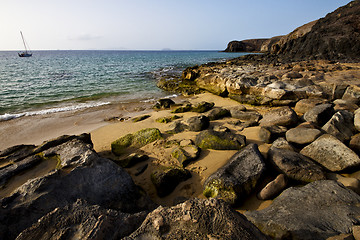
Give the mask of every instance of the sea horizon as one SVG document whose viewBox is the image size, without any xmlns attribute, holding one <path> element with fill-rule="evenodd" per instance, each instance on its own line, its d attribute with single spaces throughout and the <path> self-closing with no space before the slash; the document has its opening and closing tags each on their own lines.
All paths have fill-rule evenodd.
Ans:
<svg viewBox="0 0 360 240">
<path fill-rule="evenodd" d="M 157 88 L 156 83 L 160 78 L 167 76 L 179 77 L 186 67 L 216 61 L 221 61 L 244 55 L 247 53 L 226 53 L 214 50 L 170 50 L 165 50 L 32 50 L 33 56 L 29 58 L 20 58 L 15 54 L 18 50 L 0 51 L 0 100 L 0 122 L 24 116 L 39 115 L 57 112 L 69 111 L 100 106 L 118 102 L 134 102 L 149 101 L 165 97 L 172 97 L 176 95 Z"/>
</svg>

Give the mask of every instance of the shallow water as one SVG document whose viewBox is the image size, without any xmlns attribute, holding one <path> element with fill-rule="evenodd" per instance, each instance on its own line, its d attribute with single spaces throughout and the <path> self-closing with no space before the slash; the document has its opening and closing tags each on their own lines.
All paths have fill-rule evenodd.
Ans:
<svg viewBox="0 0 360 240">
<path fill-rule="evenodd" d="M 81 108 L 87 108 L 122 101 L 141 101 L 168 96 L 170 94 L 156 87 L 156 80 L 166 75 L 180 75 L 183 69 L 190 66 L 237 57 L 245 53 L 226 53 L 214 51 L 37 51 L 33 52 L 33 57 L 20 59 L 14 51 L 0 52 L 0 121 L 31 115 L 40 115 L 54 112 L 75 110 Z"/>
</svg>

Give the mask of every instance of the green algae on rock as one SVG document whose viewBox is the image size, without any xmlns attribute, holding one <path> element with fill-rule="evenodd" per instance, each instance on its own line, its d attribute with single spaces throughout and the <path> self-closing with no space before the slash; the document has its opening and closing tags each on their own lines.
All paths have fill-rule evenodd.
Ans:
<svg viewBox="0 0 360 240">
<path fill-rule="evenodd" d="M 168 123 L 181 118 L 183 117 L 177 115 L 173 115 L 171 116 L 164 117 L 158 118 L 154 121 L 161 123 Z"/>
<path fill-rule="evenodd" d="M 139 148 L 144 146 L 150 143 L 162 138 L 162 135 L 159 129 L 155 128 L 147 128 L 136 132 L 132 134 L 128 134 L 118 139 L 111 144 L 111 151 L 116 155 L 121 155 L 126 149 L 130 147 Z"/>
<path fill-rule="evenodd" d="M 241 135 L 236 135 L 231 133 L 225 132 L 218 132 L 210 130 L 205 130 L 198 134 L 195 140 L 196 145 L 201 148 L 204 149 L 225 150 L 238 150 L 245 146 L 246 142 L 246 140 L 245 136 Z"/>
</svg>

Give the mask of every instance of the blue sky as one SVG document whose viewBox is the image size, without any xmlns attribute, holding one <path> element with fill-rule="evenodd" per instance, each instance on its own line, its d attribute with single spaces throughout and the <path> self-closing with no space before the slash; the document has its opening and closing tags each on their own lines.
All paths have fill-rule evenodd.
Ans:
<svg viewBox="0 0 360 240">
<path fill-rule="evenodd" d="M 350 0 L 251 0 L 206 0 L 80 0 L 0 0 L 0 50 L 19 50 L 23 48 L 19 31 L 22 30 L 31 50 L 103 49 L 138 50 L 157 50 L 167 48 L 178 50 L 220 50 L 225 49 L 228 42 L 232 40 L 240 40 L 252 38 L 266 38 L 274 36 L 287 34 L 296 28 L 306 23 L 323 17 L 337 8 L 350 2 Z"/>
</svg>

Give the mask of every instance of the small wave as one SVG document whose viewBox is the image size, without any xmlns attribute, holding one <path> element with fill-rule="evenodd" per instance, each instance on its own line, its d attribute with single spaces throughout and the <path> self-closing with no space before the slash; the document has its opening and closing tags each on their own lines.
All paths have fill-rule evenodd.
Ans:
<svg viewBox="0 0 360 240">
<path fill-rule="evenodd" d="M 26 113 L 10 114 L 6 113 L 2 115 L 0 115 L 0 122 L 2 121 L 6 121 L 26 116 L 44 115 L 48 114 L 62 112 L 73 111 L 88 108 L 96 107 L 110 104 L 110 102 L 100 102 L 98 103 L 84 103 L 76 105 L 68 106 L 64 107 L 60 107 L 35 111 L 25 112 Z"/>
</svg>

